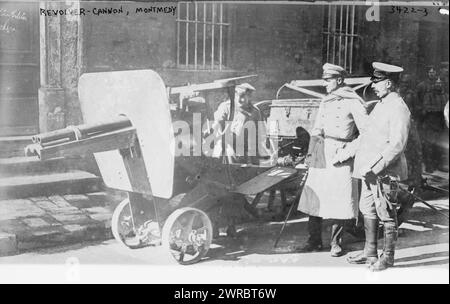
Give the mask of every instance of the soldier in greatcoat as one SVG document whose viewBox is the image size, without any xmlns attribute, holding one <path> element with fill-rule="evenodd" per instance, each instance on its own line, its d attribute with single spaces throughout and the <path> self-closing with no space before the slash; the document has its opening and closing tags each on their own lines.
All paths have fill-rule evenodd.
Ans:
<svg viewBox="0 0 450 304">
<path fill-rule="evenodd" d="M 313 130 L 311 132 L 311 137 L 309 153 L 313 159 L 306 160 L 309 165 L 309 173 L 299 203 L 298 210 L 309 215 L 308 227 L 309 238 L 305 246 L 296 249 L 301 252 L 317 251 L 322 249 L 322 219 L 331 219 L 331 255 L 335 257 L 340 256 L 344 253 L 342 246 L 342 237 L 346 220 L 357 218 L 358 212 L 357 190 L 352 181 L 352 173 L 353 161 L 350 159 L 335 165 L 332 162 L 338 150 L 343 148 L 357 137 L 358 131 L 364 128 L 367 118 L 365 103 L 351 88 L 345 85 L 344 78 L 346 73 L 345 69 L 339 66 L 327 63 L 323 67 L 323 79 L 328 95 L 321 101 Z"/>
</svg>

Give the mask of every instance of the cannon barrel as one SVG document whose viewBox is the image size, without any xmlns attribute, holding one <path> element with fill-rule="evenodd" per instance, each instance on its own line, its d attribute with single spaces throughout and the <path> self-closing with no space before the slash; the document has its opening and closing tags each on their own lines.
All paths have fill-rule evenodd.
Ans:
<svg viewBox="0 0 450 304">
<path fill-rule="evenodd" d="M 101 123 L 89 124 L 85 124 L 74 127 L 70 126 L 66 128 L 49 132 L 36 135 L 32 137 L 32 142 L 45 146 L 61 143 L 78 139 L 100 134 L 126 128 L 133 126 L 131 122 L 126 116 L 119 116 L 118 118 L 114 118 L 109 121 Z"/>
<path fill-rule="evenodd" d="M 36 135 L 32 138 L 33 144 L 28 145 L 25 149 L 25 155 L 30 156 L 36 155 L 42 160 L 58 157 L 63 157 L 81 155 L 119 149 L 127 149 L 135 146 L 136 135 L 136 131 L 131 122 L 126 116 L 121 115 L 106 122 L 91 124 L 85 124 L 77 126 L 70 126 L 66 128 Z"/>
</svg>

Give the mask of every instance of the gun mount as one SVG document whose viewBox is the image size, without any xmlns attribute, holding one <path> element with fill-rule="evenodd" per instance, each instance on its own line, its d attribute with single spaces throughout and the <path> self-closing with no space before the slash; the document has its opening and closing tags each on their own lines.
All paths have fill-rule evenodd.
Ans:
<svg viewBox="0 0 450 304">
<path fill-rule="evenodd" d="M 165 250 L 181 264 L 195 263 L 205 256 L 217 227 L 215 221 L 226 216 L 221 210 L 232 209 L 234 213 L 244 209 L 256 216 L 256 212 L 246 200 L 245 195 L 256 195 L 270 188 L 275 188 L 285 180 L 294 178 L 299 172 L 292 168 L 229 165 L 210 157 L 176 157 L 174 150 L 175 144 L 169 96 L 178 95 L 180 104 L 192 92 L 222 89 L 227 89 L 232 101 L 234 97 L 234 88 L 239 82 L 252 76 L 218 80 L 210 83 L 167 88 L 158 74 L 150 70 L 92 73 L 82 75 L 79 81 L 79 99 L 85 124 L 36 135 L 26 149 L 27 155 L 36 155 L 42 160 L 58 157 L 93 154 L 96 160 L 104 182 L 107 187 L 128 192 L 128 198 L 118 205 L 113 215 L 111 227 L 114 237 L 122 244 L 131 248 L 162 244 Z M 238 178 L 239 184 L 231 188 L 223 178 L 226 170 Z"/>
</svg>

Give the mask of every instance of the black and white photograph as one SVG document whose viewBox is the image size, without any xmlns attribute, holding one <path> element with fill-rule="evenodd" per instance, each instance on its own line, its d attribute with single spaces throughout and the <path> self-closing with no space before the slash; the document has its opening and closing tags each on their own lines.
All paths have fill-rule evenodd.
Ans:
<svg viewBox="0 0 450 304">
<path fill-rule="evenodd" d="M 0 0 L 0 283 L 133 283 L 178 284 L 183 287 L 165 295 L 173 304 L 189 300 L 217 303 L 222 299 L 249 300 L 281 300 L 283 291 L 268 287 L 246 289 L 244 284 L 308 284 L 449 283 L 449 1 L 105 1 L 71 0 L 16 1 Z M 243 284 L 224 289 L 182 284 Z"/>
</svg>

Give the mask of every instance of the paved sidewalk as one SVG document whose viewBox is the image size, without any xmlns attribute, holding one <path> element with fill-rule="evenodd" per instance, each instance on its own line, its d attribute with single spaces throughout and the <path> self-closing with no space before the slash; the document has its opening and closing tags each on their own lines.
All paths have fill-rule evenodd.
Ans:
<svg viewBox="0 0 450 304">
<path fill-rule="evenodd" d="M 27 250 L 71 243 L 95 240 L 103 240 L 113 238 L 110 230 L 111 218 L 115 207 L 123 198 L 122 194 L 100 192 L 77 195 L 67 195 L 61 196 L 57 195 L 46 197 L 34 197 L 23 199 L 0 200 L 0 256 L 16 254 Z"/>
</svg>

